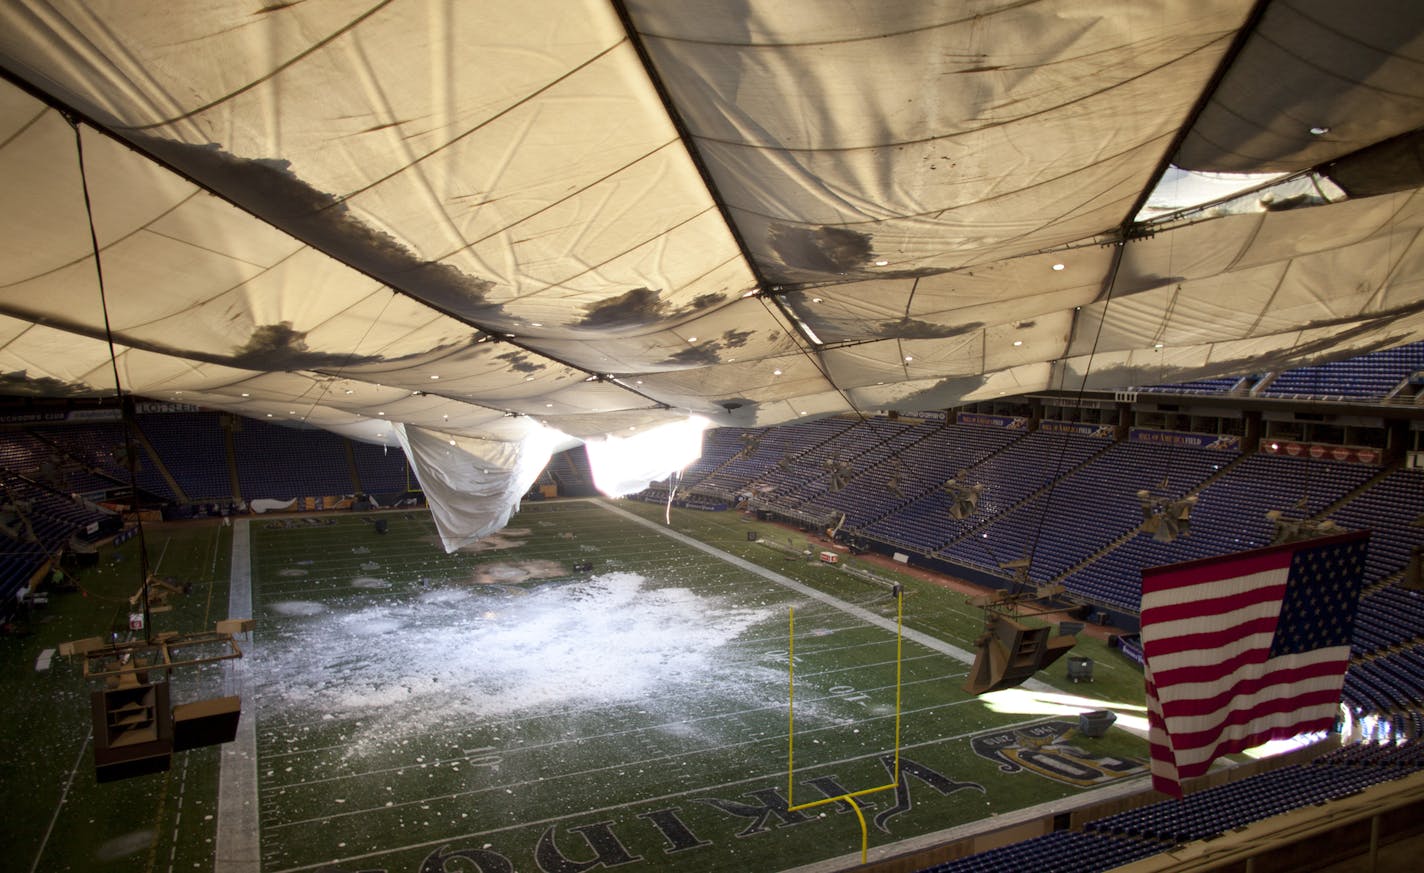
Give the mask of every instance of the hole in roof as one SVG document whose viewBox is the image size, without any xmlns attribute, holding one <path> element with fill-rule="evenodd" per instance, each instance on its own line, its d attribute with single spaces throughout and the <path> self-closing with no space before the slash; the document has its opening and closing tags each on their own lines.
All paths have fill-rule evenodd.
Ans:
<svg viewBox="0 0 1424 873">
<path fill-rule="evenodd" d="M 1145 221 L 1226 198 L 1285 176 L 1285 173 L 1218 173 L 1187 170 L 1171 165 L 1163 174 L 1140 212 L 1135 217 L 1135 221 Z"/>
</svg>

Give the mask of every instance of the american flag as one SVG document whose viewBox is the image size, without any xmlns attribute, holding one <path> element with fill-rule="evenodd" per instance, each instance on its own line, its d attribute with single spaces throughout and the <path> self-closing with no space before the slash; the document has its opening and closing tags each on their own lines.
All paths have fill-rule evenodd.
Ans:
<svg viewBox="0 0 1424 873">
<path fill-rule="evenodd" d="M 1363 531 L 1143 570 L 1141 637 L 1144 652 L 1153 784 L 1158 791 L 1181 797 L 1180 781 L 1204 774 L 1218 756 L 1240 752 L 1269 741 L 1332 728 L 1338 711 L 1369 535 Z"/>
</svg>

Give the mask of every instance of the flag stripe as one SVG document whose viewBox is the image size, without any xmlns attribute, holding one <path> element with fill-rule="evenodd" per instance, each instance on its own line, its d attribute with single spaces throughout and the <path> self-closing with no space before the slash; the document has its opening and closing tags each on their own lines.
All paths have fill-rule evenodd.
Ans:
<svg viewBox="0 0 1424 873">
<path fill-rule="evenodd" d="M 1178 716 L 1169 709 L 1164 712 L 1164 724 L 1171 734 L 1180 764 L 1186 749 L 1198 748 L 1211 743 L 1214 737 L 1236 726 L 1248 723 L 1254 714 L 1282 712 L 1314 706 L 1322 701 L 1332 706 L 1339 705 L 1339 686 L 1328 677 L 1317 677 L 1312 680 L 1302 682 L 1287 695 L 1281 696 L 1278 688 L 1263 689 L 1260 693 L 1224 702 L 1223 706 L 1230 705 L 1236 708 L 1213 711 L 1207 714 Z"/>
<path fill-rule="evenodd" d="M 1273 596 L 1279 599 L 1284 590 L 1288 577 L 1286 567 L 1232 581 L 1230 589 L 1216 592 L 1215 596 L 1200 586 L 1194 588 L 1177 588 L 1162 592 L 1144 592 L 1140 614 L 1146 625 L 1153 626 L 1163 622 L 1189 618 L 1214 617 L 1246 603 L 1268 599 Z"/>
<path fill-rule="evenodd" d="M 1215 759 L 1273 740 L 1332 727 L 1337 715 L 1368 534 L 1360 532 L 1143 571 L 1141 626 L 1153 786 L 1159 791 L 1180 796 L 1180 780 L 1204 774 Z"/>
<path fill-rule="evenodd" d="M 1154 671 L 1157 681 L 1173 686 L 1172 701 L 1212 700 L 1248 682 L 1284 684 L 1341 669 L 1338 662 L 1348 657 L 1348 647 L 1342 651 L 1333 648 L 1318 650 L 1296 656 L 1283 656 L 1270 660 L 1265 649 L 1254 649 L 1227 663 Z"/>
<path fill-rule="evenodd" d="M 1176 770 L 1180 779 L 1194 778 L 1207 772 L 1213 762 L 1222 756 L 1239 753 L 1274 740 L 1290 739 L 1302 734 L 1330 730 L 1336 721 L 1333 707 L 1331 713 L 1310 719 L 1302 719 L 1291 713 L 1275 714 L 1280 725 L 1252 728 L 1247 732 L 1224 739 L 1202 754 L 1183 761 L 1178 753 Z M 1272 713 L 1262 718 L 1264 724 L 1270 724 Z"/>
<path fill-rule="evenodd" d="M 1232 579 L 1238 579 L 1289 567 L 1294 549 L 1288 546 L 1254 550 L 1233 555 L 1230 561 L 1224 561 L 1220 558 L 1210 558 L 1142 570 L 1145 591 L 1150 587 L 1153 592 L 1161 592 L 1176 588 L 1190 587 Z"/>
<path fill-rule="evenodd" d="M 1169 659 L 1175 654 L 1202 651 L 1219 651 L 1228 646 L 1232 647 L 1231 655 L 1253 645 L 1252 640 L 1242 639 L 1248 635 L 1263 635 L 1265 639 L 1264 651 L 1268 651 L 1277 626 L 1277 618 L 1275 614 L 1268 616 L 1250 616 L 1244 621 L 1221 629 L 1184 632 L 1173 638 L 1158 641 L 1150 648 L 1144 645 L 1144 655 L 1156 659 L 1165 657 Z M 1279 600 L 1273 606 L 1274 610 L 1279 610 Z M 1170 670 L 1173 665 L 1169 663 L 1165 667 Z"/>
</svg>

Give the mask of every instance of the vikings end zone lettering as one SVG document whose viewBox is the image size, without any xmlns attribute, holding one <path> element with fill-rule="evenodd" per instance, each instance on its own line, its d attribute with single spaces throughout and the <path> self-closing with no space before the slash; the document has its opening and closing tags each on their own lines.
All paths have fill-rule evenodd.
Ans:
<svg viewBox="0 0 1424 873">
<path fill-rule="evenodd" d="M 1011 773 L 1027 771 L 1052 780 L 1080 787 L 1096 787 L 1111 781 L 1147 772 L 1146 761 L 1097 755 L 1068 743 L 1077 732 L 1076 724 L 1066 721 L 1051 721 L 1023 728 L 1017 728 L 982 734 L 971 739 L 971 746 L 977 755 L 1000 763 L 1000 772 Z"/>
<path fill-rule="evenodd" d="M 517 869 L 530 869 L 526 863 L 516 864 L 513 858 L 532 856 L 535 867 L 544 873 L 581 873 L 592 869 L 621 867 L 644 861 L 660 869 L 667 866 L 665 857 L 645 857 L 630 850 L 619 832 L 634 828 L 650 829 L 662 838 L 661 856 L 671 856 L 712 846 L 729 835 L 742 840 L 783 828 L 833 820 L 790 810 L 781 789 L 767 787 L 731 798 L 699 797 L 694 802 L 721 812 L 731 829 L 708 835 L 694 830 L 679 807 L 674 805 L 636 814 L 635 820 L 603 820 L 568 827 L 548 826 L 526 853 L 507 853 L 487 842 L 477 848 L 452 842 L 441 846 L 427 855 L 415 873 L 513 873 Z M 978 783 L 957 781 L 931 768 L 902 756 L 900 760 L 900 778 L 891 805 L 866 798 L 857 800 L 862 812 L 873 813 L 873 824 L 888 835 L 892 819 L 913 809 L 912 780 L 944 797 L 963 791 L 986 792 Z M 802 783 L 829 798 L 847 792 L 834 773 Z M 318 873 L 387 873 L 387 868 L 330 865 L 319 868 Z M 886 754 L 880 761 L 889 775 L 894 773 L 894 757 Z M 853 812 L 847 801 L 837 805 L 840 814 Z"/>
</svg>

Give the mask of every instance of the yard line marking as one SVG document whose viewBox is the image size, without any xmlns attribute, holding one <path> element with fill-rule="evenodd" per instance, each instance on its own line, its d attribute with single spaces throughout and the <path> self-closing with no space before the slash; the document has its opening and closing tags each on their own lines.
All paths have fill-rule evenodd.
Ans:
<svg viewBox="0 0 1424 873">
<path fill-rule="evenodd" d="M 219 784 L 214 869 L 215 873 L 260 873 L 259 799 L 256 767 L 255 710 L 245 658 L 225 661 L 225 694 L 239 696 L 247 703 L 248 716 L 239 720 L 235 741 L 222 745 L 219 769 Z M 230 618 L 245 618 L 252 616 L 250 531 L 248 519 L 239 519 L 234 522 L 228 612 Z M 249 655 L 255 644 L 256 630 L 247 645 Z"/>
<path fill-rule="evenodd" d="M 540 751 L 564 745 L 575 744 L 679 726 L 742 716 L 780 709 L 780 703 L 730 712 L 725 712 L 657 724 L 645 725 L 602 733 L 501 749 L 492 746 L 472 751 L 485 753 L 496 751 L 506 756 L 532 751 Z M 298 788 L 350 779 L 367 777 L 430 766 L 466 762 L 467 757 L 451 757 L 425 762 L 418 762 L 359 772 L 282 784 L 273 786 L 281 789 Z M 903 683 L 908 686 L 940 681 L 947 678 L 956 678 L 964 674 L 941 674 L 935 676 Z M 807 699 L 807 704 L 837 700 L 837 694 Z M 893 684 L 859 690 L 869 693 L 881 692 L 893 689 Z M 313 753 L 343 748 L 342 744 L 311 750 Z M 692 750 L 699 753 L 711 749 L 734 748 L 739 743 L 732 746 L 707 747 Z M 264 759 L 281 757 L 285 754 L 301 754 L 301 752 L 267 755 Z M 628 766 L 647 760 L 640 759 L 615 766 Z M 472 758 L 471 750 L 461 750 Z M 935 706 L 912 711 L 922 712 Z M 577 771 L 566 775 L 579 775 L 581 771 Z M 812 732 L 831 728 L 815 728 Z M 875 716 L 872 720 L 877 720 L 883 716 Z M 846 727 L 842 724 L 833 727 Z M 866 723 L 858 720 L 856 724 Z"/>
<path fill-rule="evenodd" d="M 344 744 L 276 752 L 262 751 L 262 747 L 269 747 L 283 741 L 275 735 L 276 730 L 291 730 L 305 725 L 320 724 L 332 726 L 347 722 L 357 722 L 370 717 L 368 713 L 335 718 L 286 723 L 274 728 L 259 745 L 260 757 L 264 759 L 328 751 L 338 748 L 344 748 Z M 621 702 L 573 709 L 566 709 L 556 713 L 542 713 L 481 723 L 484 727 L 495 729 L 557 716 L 561 717 L 569 715 L 582 716 L 636 706 L 635 703 Z M 847 666 L 803 673 L 808 678 L 822 677 L 864 669 L 882 668 L 893 665 L 896 661 L 888 660 Z M 695 694 L 667 695 L 657 698 L 662 702 L 705 698 L 705 692 Z M 942 658 L 937 652 L 903 659 L 904 663 Z M 954 678 L 965 675 L 964 671 L 936 674 L 941 678 Z M 735 667 L 758 662 L 755 660 L 727 662 Z M 882 686 L 872 690 L 882 690 L 891 686 Z M 745 710 L 751 713 L 758 710 Z"/>
<path fill-rule="evenodd" d="M 628 762 L 618 762 L 599 767 L 561 773 L 554 777 L 545 777 L 492 785 L 460 792 L 448 792 L 384 806 L 340 811 L 310 818 L 285 822 L 269 826 L 270 832 L 300 825 L 387 811 L 492 792 L 497 790 L 518 788 L 558 779 L 575 778 L 630 767 Z M 683 760 L 700 755 L 717 753 L 751 745 L 774 742 L 783 746 L 786 736 L 782 734 L 697 749 L 686 750 L 641 760 L 637 763 L 650 764 L 673 760 Z M 977 697 L 943 704 L 937 704 L 910 711 L 920 713 L 977 702 Z M 806 771 L 821 769 L 850 761 L 861 760 L 883 754 L 883 751 L 841 761 L 822 762 L 806 767 Z M 845 729 L 846 725 L 836 724 L 804 731 L 804 735 Z M 289 788 L 318 784 L 333 780 L 326 779 L 283 786 Z M 893 719 L 893 715 L 873 717 L 856 723 L 863 725 L 872 721 Z M 918 744 L 922 746 L 941 741 L 937 739 Z M 980 733 L 993 728 L 982 727 L 973 733 Z M 1024 724 L 1044 721 L 1041 717 Z M 771 775 L 785 776 L 783 771 Z M 419 769 L 408 766 L 400 769 Z"/>
<path fill-rule="evenodd" d="M 864 621 L 894 633 L 896 629 L 895 623 L 863 608 L 851 605 L 811 587 L 695 539 L 671 528 L 666 528 L 607 502 L 596 502 L 605 511 L 621 516 L 647 528 L 787 588 L 837 608 Z M 970 665 L 974 662 L 974 654 L 927 634 L 910 629 L 903 629 L 904 637 Z M 1057 691 L 1053 687 L 1037 679 L 1029 679 L 1021 685 L 1035 691 Z"/>
<path fill-rule="evenodd" d="M 30 869 L 30 873 L 35 873 L 42 855 L 55 824 L 65 802 L 67 795 L 93 734 L 91 728 L 80 748 L 79 753 L 69 774 L 54 813 L 45 832 Z"/>
<path fill-rule="evenodd" d="M 586 818 L 646 804 L 653 804 L 701 793 L 707 793 L 762 780 L 774 780 L 785 776 L 783 770 L 737 780 L 609 805 L 539 820 L 508 825 L 488 830 L 454 835 L 393 848 L 277 870 L 271 873 L 291 873 L 359 861 L 375 857 L 450 843 L 455 841 L 480 839 L 490 835 L 523 828 L 535 828 L 571 819 Z M 940 743 L 966 739 L 991 728 L 980 728 L 975 730 L 951 736 L 942 737 L 902 747 L 902 751 L 926 747 Z M 831 767 L 879 757 L 884 752 L 876 752 L 832 761 L 818 766 Z M 1008 725 L 1001 729 L 1008 729 L 1040 723 L 1045 720 L 1040 717 Z M 1146 775 L 1134 778 L 1138 781 L 1146 781 Z M 973 698 L 952 705 L 970 702 Z"/>
<path fill-rule="evenodd" d="M 163 561 L 172 538 L 170 537 L 165 539 L 164 544 L 158 559 L 151 569 L 151 573 L 156 574 Z"/>
</svg>

